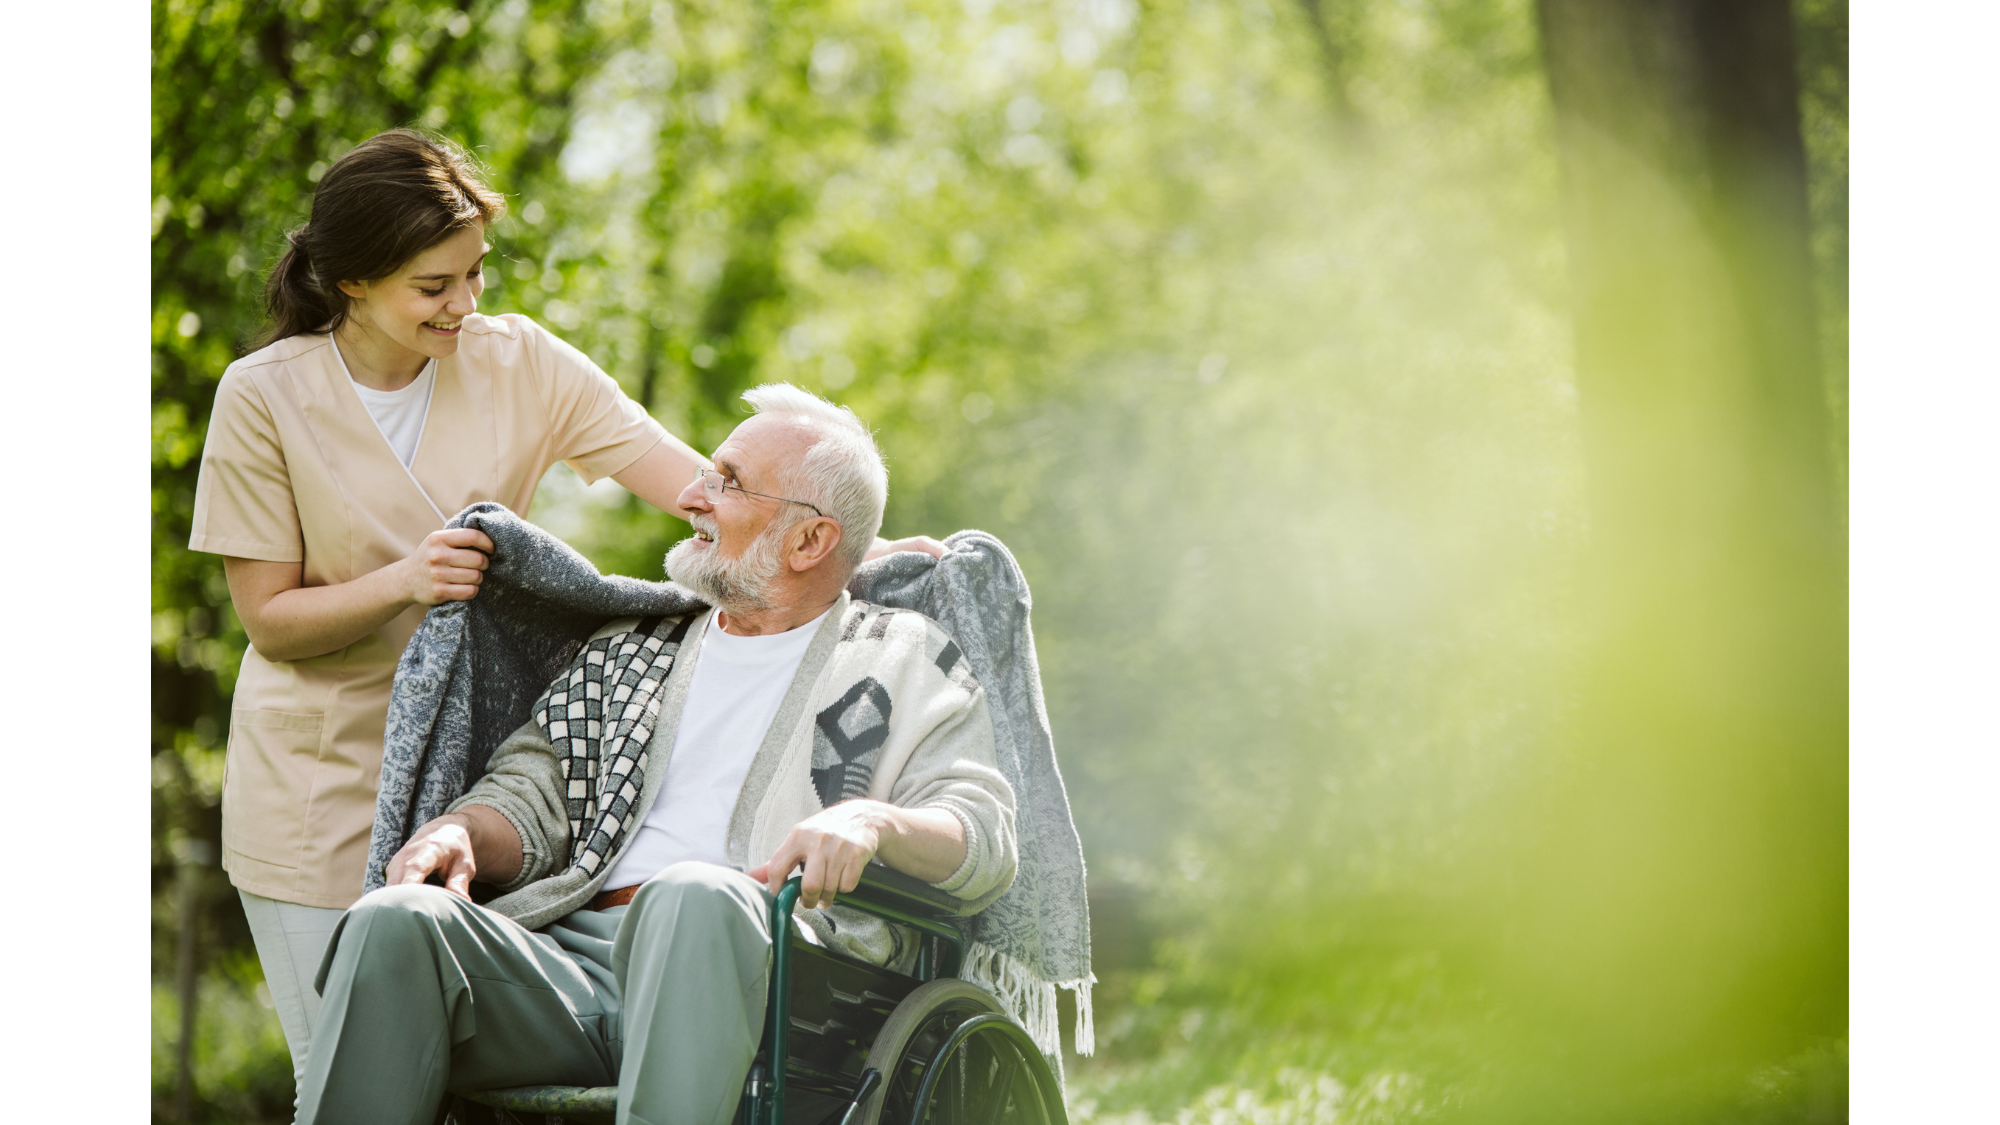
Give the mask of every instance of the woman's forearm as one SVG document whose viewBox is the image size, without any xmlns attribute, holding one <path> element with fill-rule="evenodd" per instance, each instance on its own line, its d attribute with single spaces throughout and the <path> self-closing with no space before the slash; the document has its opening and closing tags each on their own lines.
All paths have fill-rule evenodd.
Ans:
<svg viewBox="0 0 2000 1125">
<path fill-rule="evenodd" d="M 612 476 L 623 487 L 659 509 L 679 518 L 686 519 L 688 514 L 679 506 L 678 497 L 687 487 L 698 470 L 709 466 L 709 462 L 680 439 L 669 434 L 631 465 Z"/>
<path fill-rule="evenodd" d="M 409 581 L 400 573 L 404 560 L 345 583 L 312 587 L 297 584 L 302 566 L 231 558 L 224 561 L 233 600 L 252 646 L 269 660 L 300 660 L 335 652 L 368 636 L 416 602 L 409 594 Z"/>
<path fill-rule="evenodd" d="M 252 646 L 268 660 L 300 660 L 335 652 L 369 635 L 412 605 L 435 605 L 447 600 L 466 600 L 476 595 L 494 543 L 483 532 L 469 527 L 433 531 L 409 557 L 343 583 L 306 587 L 303 581 L 303 564 L 225 557 L 225 570 L 233 604 Z"/>
</svg>

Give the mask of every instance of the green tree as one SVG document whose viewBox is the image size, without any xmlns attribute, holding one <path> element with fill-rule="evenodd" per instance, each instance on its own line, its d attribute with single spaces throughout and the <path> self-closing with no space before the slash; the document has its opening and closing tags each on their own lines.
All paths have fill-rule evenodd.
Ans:
<svg viewBox="0 0 2000 1125">
<path fill-rule="evenodd" d="M 1791 8 L 1779 1 L 1732 4 L 1542 0 L 1540 10 L 1563 157 L 1591 523 L 1587 599 L 1592 624 L 1577 736 L 1579 763 L 1552 803 L 1549 851 L 1534 868 L 1545 890 L 1523 902 L 1523 954 L 1559 1028 L 1577 1044 L 1571 1064 L 1551 1068 L 1583 1120 L 1631 1099 L 1634 1087 L 1711 1067 L 1743 1066 L 1843 1038 L 1846 1030 L 1846 556 L 1815 310 L 1807 181 Z"/>
</svg>

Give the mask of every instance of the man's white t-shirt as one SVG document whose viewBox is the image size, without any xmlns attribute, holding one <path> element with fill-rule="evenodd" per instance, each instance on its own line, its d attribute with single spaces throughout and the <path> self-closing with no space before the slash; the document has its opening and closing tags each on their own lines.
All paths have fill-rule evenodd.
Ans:
<svg viewBox="0 0 2000 1125">
<path fill-rule="evenodd" d="M 399 460 L 407 469 L 410 465 L 422 434 L 434 384 L 437 360 L 431 359 L 412 383 L 396 391 L 376 390 L 353 380 L 341 356 L 340 362 L 355 391 Z M 340 352 L 337 346 L 333 349 L 338 358 Z"/>
<path fill-rule="evenodd" d="M 716 622 L 718 615 L 712 615 L 700 648 L 660 792 L 631 845 L 602 885 L 607 890 L 643 883 L 670 864 L 690 859 L 727 866 L 726 832 L 746 775 L 824 615 L 784 633 L 743 637 L 727 634 Z"/>
</svg>

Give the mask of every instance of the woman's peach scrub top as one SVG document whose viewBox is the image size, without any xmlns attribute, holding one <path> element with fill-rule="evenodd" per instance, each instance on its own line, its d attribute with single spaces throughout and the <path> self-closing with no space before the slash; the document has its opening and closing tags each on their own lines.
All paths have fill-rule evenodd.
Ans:
<svg viewBox="0 0 2000 1125">
<path fill-rule="evenodd" d="M 230 365 L 219 385 L 202 457 L 190 549 L 264 561 L 301 563 L 306 587 L 344 583 L 407 557 L 450 516 L 476 501 L 496 501 L 525 514 L 541 476 L 557 461 L 567 462 L 586 482 L 621 472 L 663 439 L 666 432 L 589 358 L 524 317 L 470 315 L 456 355 L 438 361 L 427 418 L 412 461 L 406 470 L 360 399 L 328 335 L 299 335 L 279 341 Z M 396 663 L 427 608 L 414 605 L 371 634 L 340 650 L 309 659 L 276 662 L 248 649 L 234 693 L 222 801 L 224 866 L 236 887 L 274 900 L 343 909 L 360 897 L 376 800 L 388 703 Z"/>
</svg>

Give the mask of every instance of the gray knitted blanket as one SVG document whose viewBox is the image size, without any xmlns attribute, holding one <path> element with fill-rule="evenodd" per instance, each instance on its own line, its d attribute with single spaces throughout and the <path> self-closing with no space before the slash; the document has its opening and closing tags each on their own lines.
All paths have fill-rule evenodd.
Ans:
<svg viewBox="0 0 2000 1125">
<path fill-rule="evenodd" d="M 496 503 L 482 502 L 463 509 L 446 526 L 479 528 L 496 544 L 478 598 L 436 606 L 425 616 L 398 665 L 390 707 L 365 890 L 383 886 L 387 864 L 416 827 L 439 815 L 478 778 L 501 741 L 528 719 L 531 706 L 603 622 L 617 617 L 679 615 L 706 605 L 677 585 L 602 574 L 568 545 Z M 1089 927 L 1083 855 L 1055 758 L 1030 625 L 1031 598 L 1025 578 L 1003 543 L 984 532 L 967 530 L 949 536 L 944 559 L 905 551 L 863 565 L 848 588 L 856 599 L 928 615 L 954 637 L 988 695 L 999 768 L 1014 789 L 1020 854 L 1014 883 L 1005 894 L 971 920 L 972 952 L 965 973 L 1001 993 L 1018 1012 L 1024 1004 L 1053 1030 L 1055 987 L 1075 989 L 1078 1000 L 1077 1050 L 1091 1049 Z"/>
</svg>

